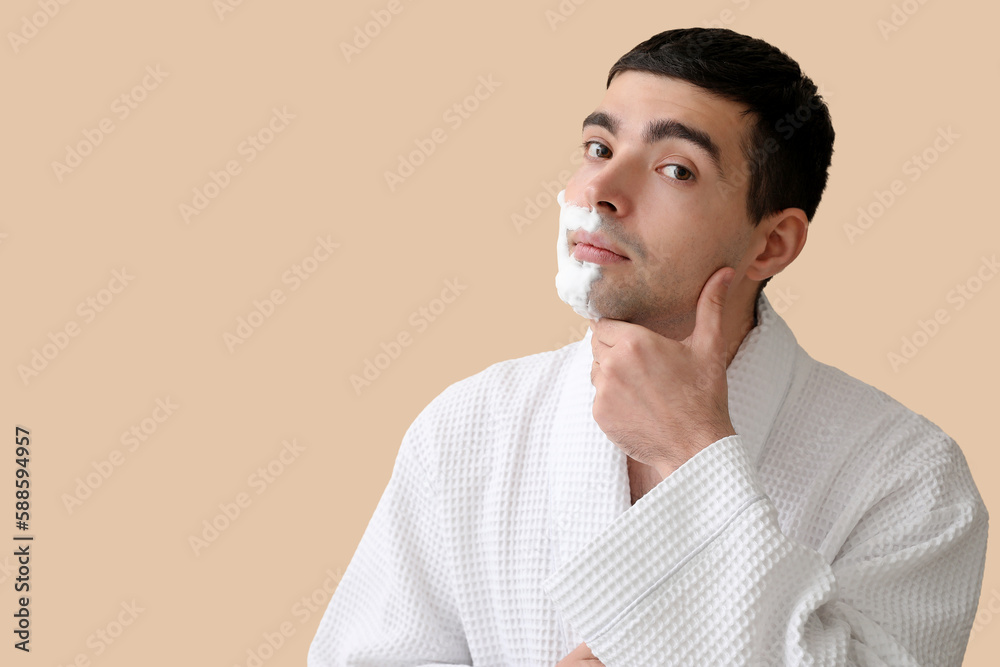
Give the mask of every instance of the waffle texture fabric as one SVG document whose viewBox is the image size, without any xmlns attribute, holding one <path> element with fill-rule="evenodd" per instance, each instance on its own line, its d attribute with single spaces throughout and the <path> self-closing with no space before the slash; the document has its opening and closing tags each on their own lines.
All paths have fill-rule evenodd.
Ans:
<svg viewBox="0 0 1000 667">
<path fill-rule="evenodd" d="M 446 388 L 416 418 L 404 435 L 388 485 L 323 617 L 308 653 L 308 666 L 553 666 L 583 641 L 607 667 L 775 665 L 959 666 L 963 657 L 979 599 L 987 546 L 988 514 L 959 445 L 934 424 L 873 387 L 809 356 L 762 293 L 757 302 L 758 324 L 746 336 L 727 371 L 731 420 L 738 435 L 722 438 L 696 454 L 632 505 L 625 457 L 593 420 L 592 336 L 557 350 L 501 362 Z"/>
</svg>

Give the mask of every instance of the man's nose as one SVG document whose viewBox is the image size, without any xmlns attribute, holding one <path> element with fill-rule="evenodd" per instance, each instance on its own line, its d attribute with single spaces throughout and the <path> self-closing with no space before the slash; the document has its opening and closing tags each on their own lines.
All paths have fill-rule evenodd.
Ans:
<svg viewBox="0 0 1000 667">
<path fill-rule="evenodd" d="M 634 167 L 624 160 L 612 158 L 601 167 L 590 179 L 583 190 L 587 205 L 596 210 L 602 215 L 606 215 L 620 217 L 628 214 L 631 200 L 630 183 L 634 183 L 637 175 Z"/>
</svg>

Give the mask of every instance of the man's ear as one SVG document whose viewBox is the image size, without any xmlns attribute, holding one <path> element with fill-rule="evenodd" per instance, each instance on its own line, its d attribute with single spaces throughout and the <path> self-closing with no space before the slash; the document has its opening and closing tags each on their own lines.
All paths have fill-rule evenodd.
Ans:
<svg viewBox="0 0 1000 667">
<path fill-rule="evenodd" d="M 798 256 L 806 242 L 809 221 L 804 211 L 798 208 L 786 208 L 764 218 L 753 232 L 754 245 L 757 249 L 757 253 L 746 270 L 747 279 L 762 281 L 780 272 Z"/>
</svg>

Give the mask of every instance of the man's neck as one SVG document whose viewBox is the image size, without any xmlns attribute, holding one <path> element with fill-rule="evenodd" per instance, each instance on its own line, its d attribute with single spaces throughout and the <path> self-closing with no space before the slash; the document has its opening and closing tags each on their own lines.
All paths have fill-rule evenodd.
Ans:
<svg viewBox="0 0 1000 667">
<path fill-rule="evenodd" d="M 730 325 L 727 330 L 727 322 L 723 321 L 723 334 L 728 342 L 727 347 L 726 367 L 728 368 L 738 351 L 747 334 L 758 325 L 756 298 L 751 304 L 750 313 L 740 318 L 734 325 Z"/>
</svg>

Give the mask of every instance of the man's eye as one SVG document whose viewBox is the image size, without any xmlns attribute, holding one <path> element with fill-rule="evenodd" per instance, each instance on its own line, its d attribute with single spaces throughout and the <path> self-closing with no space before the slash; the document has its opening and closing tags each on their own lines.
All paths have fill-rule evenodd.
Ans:
<svg viewBox="0 0 1000 667">
<path fill-rule="evenodd" d="M 592 140 L 583 142 L 582 147 L 588 157 L 597 158 L 605 158 L 610 157 L 610 149 L 602 143 Z M 593 150 L 592 150 L 595 146 L 598 150 L 599 154 L 595 154 Z M 600 155 L 600 151 L 604 151 L 604 153 Z"/>
<path fill-rule="evenodd" d="M 673 178 L 682 181 L 694 180 L 694 174 L 684 166 L 676 164 L 670 164 L 665 167 L 666 170 L 674 169 L 675 170 Z"/>
</svg>

